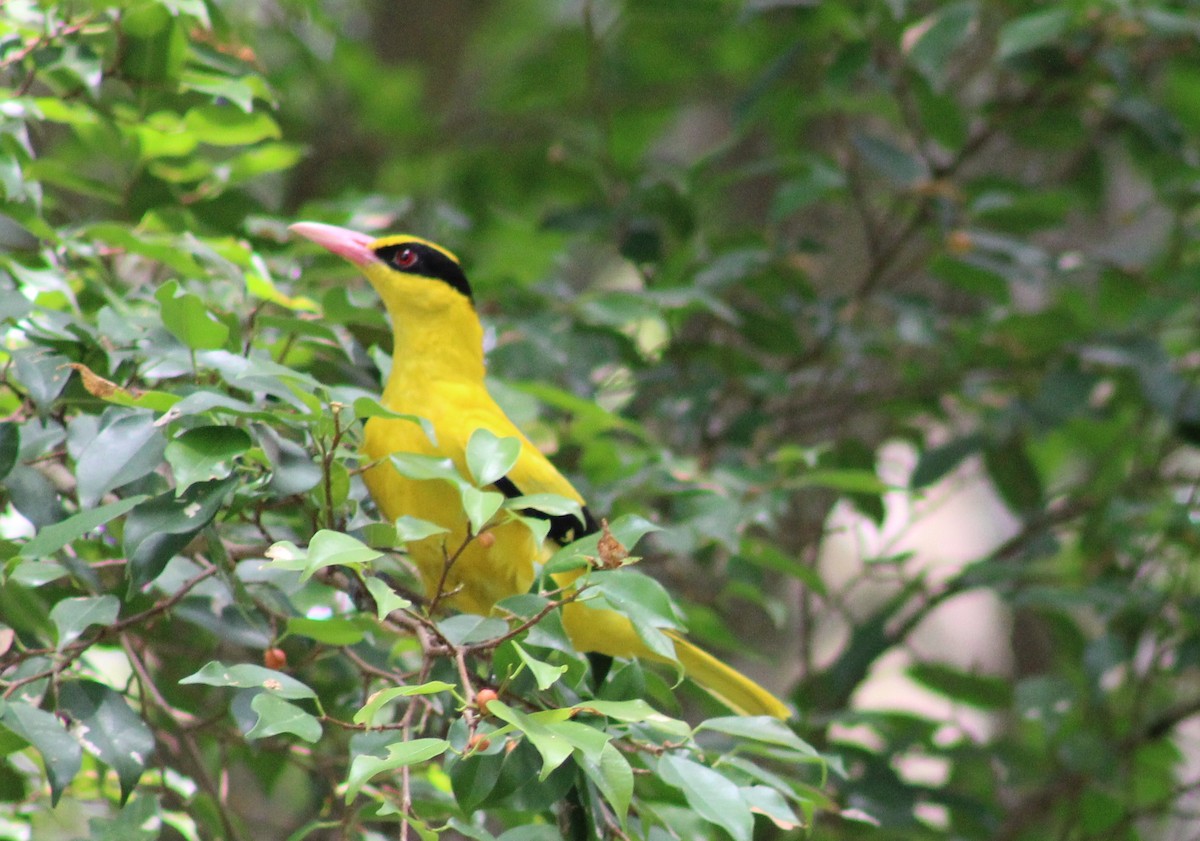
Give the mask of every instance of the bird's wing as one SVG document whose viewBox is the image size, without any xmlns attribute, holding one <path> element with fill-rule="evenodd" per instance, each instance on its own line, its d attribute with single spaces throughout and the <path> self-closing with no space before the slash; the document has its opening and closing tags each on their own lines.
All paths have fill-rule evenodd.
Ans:
<svg viewBox="0 0 1200 841">
<path fill-rule="evenodd" d="M 521 443 L 521 449 L 516 462 L 508 473 L 494 483 L 495 487 L 508 498 L 538 494 L 554 494 L 580 503 L 583 516 L 582 520 L 573 514 L 549 515 L 530 509 L 524 513 L 535 517 L 548 519 L 551 525 L 549 537 L 560 544 L 575 538 L 598 531 L 598 524 L 588 510 L 581 495 L 534 444 L 524 435 L 490 398 L 486 401 L 475 401 L 471 410 L 464 412 L 456 426 L 461 439 L 460 445 L 464 453 L 470 436 L 476 429 L 485 428 L 501 437 L 516 437 Z"/>
</svg>

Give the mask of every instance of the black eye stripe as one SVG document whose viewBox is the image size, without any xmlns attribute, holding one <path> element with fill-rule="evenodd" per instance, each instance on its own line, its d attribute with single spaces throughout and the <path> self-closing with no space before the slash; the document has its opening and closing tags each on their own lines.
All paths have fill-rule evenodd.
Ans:
<svg viewBox="0 0 1200 841">
<path fill-rule="evenodd" d="M 378 247 L 374 252 L 378 258 L 397 270 L 420 276 L 443 281 L 473 302 L 473 295 L 468 281 L 459 263 L 441 251 L 419 242 L 400 242 Z"/>
</svg>

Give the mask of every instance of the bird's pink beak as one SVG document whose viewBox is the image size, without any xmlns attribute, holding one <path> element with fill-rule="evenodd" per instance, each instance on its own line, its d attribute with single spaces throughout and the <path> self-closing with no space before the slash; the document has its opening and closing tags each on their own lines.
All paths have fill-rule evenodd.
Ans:
<svg viewBox="0 0 1200 841">
<path fill-rule="evenodd" d="M 369 246 L 375 240 L 371 236 L 347 229 L 327 224 L 311 222 L 301 222 L 290 225 L 289 229 L 359 266 L 364 266 L 379 260 Z"/>
</svg>

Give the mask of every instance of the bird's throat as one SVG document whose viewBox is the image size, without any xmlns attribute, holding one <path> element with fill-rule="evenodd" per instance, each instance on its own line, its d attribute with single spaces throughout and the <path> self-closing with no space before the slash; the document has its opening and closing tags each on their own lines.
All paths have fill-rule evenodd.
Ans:
<svg viewBox="0 0 1200 841">
<path fill-rule="evenodd" d="M 439 313 L 435 315 L 389 310 L 394 328 L 394 342 L 392 368 L 383 396 L 385 405 L 397 405 L 397 400 L 412 396 L 411 392 L 427 382 L 446 381 L 473 383 L 482 383 L 486 374 L 482 346 L 483 330 L 473 310 L 464 300 L 464 312 Z"/>
</svg>

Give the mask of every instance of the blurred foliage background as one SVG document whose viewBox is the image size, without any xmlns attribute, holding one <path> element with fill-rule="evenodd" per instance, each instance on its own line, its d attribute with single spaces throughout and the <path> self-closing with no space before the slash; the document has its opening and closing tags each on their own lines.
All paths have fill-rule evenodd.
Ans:
<svg viewBox="0 0 1200 841">
<path fill-rule="evenodd" d="M 782 0 L 415 0 L 4 2 L 0 2 L 0 471 L 5 509 L 0 524 L 0 838 L 189 838 L 560 837 L 556 818 L 572 787 L 605 835 L 635 838 L 1165 839 L 1194 837 L 1200 767 L 1200 616 L 1195 569 L 1200 396 L 1195 391 L 1200 270 L 1200 6 L 1194 2 L 786 2 Z M 489 748 L 470 744 L 454 696 L 427 681 L 428 697 L 362 713 L 369 691 L 421 679 L 457 681 L 452 662 L 425 656 L 411 635 L 353 607 L 328 574 L 307 578 L 264 559 L 276 540 L 306 547 L 319 528 L 351 536 L 311 566 L 383 563 L 358 541 L 388 547 L 356 473 L 355 444 L 390 348 L 383 310 L 349 267 L 287 237 L 299 218 L 431 237 L 462 256 L 486 324 L 496 396 L 605 517 L 641 516 L 662 527 L 639 542 L 640 565 L 678 600 L 691 636 L 759 678 L 796 707 L 790 727 L 732 719 L 668 675 L 622 664 L 611 696 L 643 696 L 671 719 L 630 707 L 542 725 L 575 744 L 554 771 L 531 710 L 569 708 L 586 671 L 580 658 L 531 631 L 520 656 L 565 674 L 558 683 L 533 666 L 500 689 L 530 705 Z M 510 647 L 470 660 L 478 681 L 501 680 L 519 655 Z"/>
</svg>

